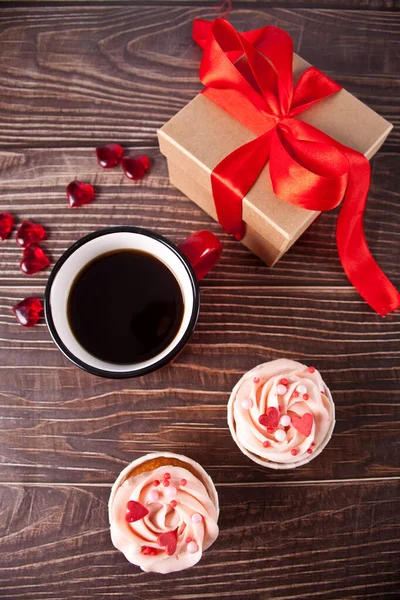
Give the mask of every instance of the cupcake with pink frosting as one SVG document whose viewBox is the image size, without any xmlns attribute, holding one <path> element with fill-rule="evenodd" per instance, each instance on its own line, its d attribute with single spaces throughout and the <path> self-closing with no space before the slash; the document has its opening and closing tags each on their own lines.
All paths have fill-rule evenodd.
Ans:
<svg viewBox="0 0 400 600">
<path fill-rule="evenodd" d="M 184 456 L 166 452 L 146 455 L 128 465 L 121 473 L 113 485 L 109 501 L 109 516 L 111 536 L 114 546 L 124 554 L 128 561 L 147 572 L 168 573 L 183 570 L 196 564 L 201 558 L 203 552 L 217 539 L 219 507 L 217 492 L 211 479 L 203 468 L 196 462 Z"/>
<path fill-rule="evenodd" d="M 260 465 L 276 469 L 290 469 L 306 464 L 320 454 L 330 439 L 335 425 L 335 409 L 331 394 L 320 374 L 316 369 L 291 360 L 280 359 L 259 365 L 244 375 L 233 389 L 228 404 L 228 424 L 234 440 L 244 454 Z"/>
</svg>

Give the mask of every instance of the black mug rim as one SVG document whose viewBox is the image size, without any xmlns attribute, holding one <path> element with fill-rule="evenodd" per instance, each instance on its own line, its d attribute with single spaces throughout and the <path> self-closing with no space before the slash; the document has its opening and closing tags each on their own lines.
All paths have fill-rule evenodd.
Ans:
<svg viewBox="0 0 400 600">
<path fill-rule="evenodd" d="M 167 238 L 159 234 L 145 228 L 134 226 L 116 226 L 101 229 L 84 236 L 71 245 L 62 255 L 55 264 L 49 276 L 46 286 L 44 297 L 44 313 L 47 326 L 53 340 L 61 352 L 74 364 L 90 374 L 111 379 L 120 379 L 138 377 L 157 370 L 171 362 L 181 351 L 189 339 L 196 325 L 200 308 L 200 294 L 199 285 L 193 269 L 188 260 L 179 248 Z M 152 238 L 165 245 L 177 255 L 186 268 L 191 284 L 193 295 L 193 307 L 189 322 L 185 332 L 179 341 L 166 356 L 148 366 L 138 369 L 127 371 L 115 371 L 104 369 L 100 369 L 84 362 L 73 354 L 64 343 L 58 333 L 52 317 L 50 298 L 51 289 L 55 278 L 61 267 L 76 250 L 92 240 L 102 236 L 121 232 L 136 233 Z"/>
</svg>

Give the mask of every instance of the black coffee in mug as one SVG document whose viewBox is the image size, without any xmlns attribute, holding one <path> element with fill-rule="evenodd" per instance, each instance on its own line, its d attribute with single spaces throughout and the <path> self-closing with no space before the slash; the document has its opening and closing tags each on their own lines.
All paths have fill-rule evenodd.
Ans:
<svg viewBox="0 0 400 600">
<path fill-rule="evenodd" d="M 184 311 L 184 303 L 180 285 L 169 268 L 157 258 L 143 251 L 123 249 L 100 255 L 81 270 L 74 280 L 69 294 L 67 308 L 69 325 L 79 344 L 94 356 L 109 363 L 120 364 L 140 363 L 158 355 L 170 344 L 177 334 L 181 325 Z"/>
</svg>

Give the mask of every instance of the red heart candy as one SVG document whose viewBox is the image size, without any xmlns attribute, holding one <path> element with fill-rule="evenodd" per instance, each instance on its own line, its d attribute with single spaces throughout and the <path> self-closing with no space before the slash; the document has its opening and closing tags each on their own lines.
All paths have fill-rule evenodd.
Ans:
<svg viewBox="0 0 400 600">
<path fill-rule="evenodd" d="M 277 428 L 279 424 L 279 414 L 278 410 L 274 407 L 270 407 L 267 411 L 267 413 L 260 416 L 259 419 L 259 423 L 265 427 L 270 427 Z"/>
<path fill-rule="evenodd" d="M 39 224 L 27 220 L 23 221 L 18 230 L 16 236 L 16 240 L 19 245 L 25 248 L 31 244 L 36 243 L 44 239 L 45 235 L 45 229 Z"/>
<path fill-rule="evenodd" d="M 69 203 L 70 207 L 73 208 L 78 207 L 82 205 L 90 203 L 94 200 L 95 192 L 93 186 L 87 183 L 83 183 L 75 180 L 68 185 L 66 190 Z"/>
<path fill-rule="evenodd" d="M 43 310 L 43 304 L 38 298 L 34 297 L 27 297 L 22 301 L 11 308 L 15 316 L 21 325 L 25 327 L 33 327 L 39 320 Z"/>
<path fill-rule="evenodd" d="M 20 268 L 22 272 L 26 274 L 31 275 L 47 267 L 50 263 L 48 258 L 42 249 L 37 245 L 33 244 L 24 249 L 23 256 L 20 264 Z"/>
<path fill-rule="evenodd" d="M 130 500 L 127 504 L 126 521 L 131 523 L 139 520 L 146 516 L 149 512 L 145 506 L 140 503 L 136 501 Z"/>
<path fill-rule="evenodd" d="M 309 413 L 305 413 L 302 417 L 294 414 L 291 418 L 291 423 L 296 430 L 307 438 L 310 435 L 313 423 L 313 415 Z"/>
<path fill-rule="evenodd" d="M 162 534 L 157 538 L 157 543 L 161 546 L 165 547 L 165 552 L 166 550 L 167 555 L 172 556 L 176 552 L 177 544 L 177 530 L 173 531 L 169 531 Z"/>
<path fill-rule="evenodd" d="M 4 240 L 8 238 L 12 229 L 14 223 L 13 218 L 11 214 L 7 212 L 3 212 L 1 213 L 0 214 L 0 237 L 3 241 Z"/>
<path fill-rule="evenodd" d="M 123 148 L 117 144 L 112 143 L 96 148 L 96 153 L 99 164 L 104 168 L 112 168 L 116 166 L 120 161 L 123 155 Z"/>
<path fill-rule="evenodd" d="M 139 180 L 144 177 L 145 173 L 148 171 L 150 164 L 149 158 L 146 156 L 141 156 L 136 158 L 134 157 L 126 157 L 122 158 L 121 164 L 125 174 L 129 179 L 134 180 Z"/>
</svg>

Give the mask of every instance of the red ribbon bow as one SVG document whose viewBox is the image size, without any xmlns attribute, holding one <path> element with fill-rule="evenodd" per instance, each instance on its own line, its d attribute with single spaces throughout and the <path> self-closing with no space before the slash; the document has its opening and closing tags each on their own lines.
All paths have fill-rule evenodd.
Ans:
<svg viewBox="0 0 400 600">
<path fill-rule="evenodd" d="M 342 87 L 314 67 L 307 68 L 293 90 L 292 76 L 293 43 L 286 31 L 270 26 L 240 34 L 224 19 L 216 19 L 211 22 L 195 19 L 193 29 L 193 38 L 204 51 L 199 74 L 201 80 L 206 87 L 202 93 L 254 133 L 256 138 L 236 149 L 217 165 L 210 176 L 219 223 L 239 240 L 244 236 L 244 224 L 242 220 L 242 201 L 255 182 L 268 161 L 274 193 L 283 200 L 310 210 L 323 211 L 331 209 L 343 202 L 337 223 L 336 237 L 339 255 L 345 272 L 350 281 L 370 306 L 382 316 L 398 308 L 400 304 L 400 294 L 381 270 L 368 249 L 363 227 L 363 218 L 370 181 L 370 168 L 368 160 L 361 154 L 343 145 L 314 127 L 294 118 L 315 103 L 339 91 Z"/>
</svg>

